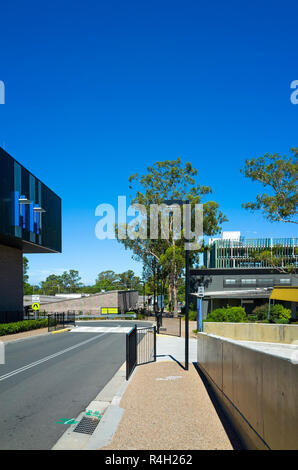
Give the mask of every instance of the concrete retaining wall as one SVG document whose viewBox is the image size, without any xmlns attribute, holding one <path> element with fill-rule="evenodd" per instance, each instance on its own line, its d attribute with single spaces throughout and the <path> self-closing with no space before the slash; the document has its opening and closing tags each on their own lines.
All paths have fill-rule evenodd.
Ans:
<svg viewBox="0 0 298 470">
<path fill-rule="evenodd" d="M 217 322 L 204 322 L 203 327 L 205 333 L 212 334 L 237 340 L 270 342 L 275 343 L 298 344 L 298 325 L 267 324 L 253 323 L 239 323 Z"/>
<path fill-rule="evenodd" d="M 298 449 L 298 366 L 287 359 L 253 349 L 227 339 L 200 333 L 198 333 L 198 365 L 206 376 L 225 410 L 237 429 L 247 449 Z"/>
<path fill-rule="evenodd" d="M 138 291 L 111 291 L 95 295 L 91 295 L 88 297 L 83 297 L 76 299 L 63 300 L 45 304 L 41 304 L 40 310 L 45 311 L 49 313 L 56 312 L 58 313 L 70 310 L 83 313 L 82 314 L 91 313 L 89 314 L 100 315 L 102 307 L 118 307 L 123 315 L 125 312 L 135 308 L 138 300 Z"/>
</svg>

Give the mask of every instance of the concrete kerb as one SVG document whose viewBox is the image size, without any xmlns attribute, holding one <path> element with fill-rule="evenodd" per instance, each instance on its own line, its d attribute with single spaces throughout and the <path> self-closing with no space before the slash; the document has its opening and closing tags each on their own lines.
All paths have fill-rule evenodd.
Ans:
<svg viewBox="0 0 298 470">
<path fill-rule="evenodd" d="M 78 423 L 71 424 L 65 432 L 53 447 L 52 450 L 99 450 L 108 445 L 117 429 L 123 415 L 124 411 L 119 405 L 128 385 L 136 372 L 137 368 L 136 366 L 128 381 L 126 381 L 126 362 L 124 362 L 113 377 L 96 397 L 90 402 L 85 411 L 79 414 L 75 421 L 80 421 L 86 414 L 86 410 L 96 411 L 103 415 L 92 436 L 81 433 L 73 432 Z M 173 358 L 169 355 L 169 351 L 164 355 L 164 348 L 168 350 L 169 346 L 168 341 L 178 343 L 184 346 L 184 338 L 178 338 L 169 336 L 161 335 L 163 338 L 162 342 L 163 346 L 160 351 L 163 357 L 157 358 L 157 361 L 162 360 L 168 360 Z M 191 350 L 190 360 L 193 360 L 194 353 Z M 178 360 L 181 359 L 180 354 L 176 354 Z M 196 340 L 190 340 L 190 346 L 192 342 L 196 342 Z"/>
<path fill-rule="evenodd" d="M 71 424 L 51 450 L 97 450 L 109 444 L 121 420 L 124 410 L 118 406 L 129 383 L 132 379 L 136 370 L 132 373 L 128 381 L 126 381 L 126 362 L 124 362 L 113 377 L 96 397 L 90 402 L 85 411 L 79 414 L 75 421 L 79 421 L 86 415 L 86 411 L 98 412 L 103 415 L 100 421 L 92 435 L 88 435 L 81 433 L 73 432 L 78 423 Z"/>
<path fill-rule="evenodd" d="M 64 328 L 66 329 L 62 329 L 51 332 L 51 334 L 56 334 L 66 332 L 71 330 L 71 328 Z"/>
</svg>

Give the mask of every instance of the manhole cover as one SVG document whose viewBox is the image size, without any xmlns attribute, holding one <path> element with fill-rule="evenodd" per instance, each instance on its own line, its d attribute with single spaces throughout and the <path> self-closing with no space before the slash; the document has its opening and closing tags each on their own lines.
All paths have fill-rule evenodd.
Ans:
<svg viewBox="0 0 298 470">
<path fill-rule="evenodd" d="M 73 431 L 74 432 L 88 434 L 92 435 L 97 426 L 100 421 L 99 419 L 95 418 L 83 417 L 79 423 Z"/>
</svg>

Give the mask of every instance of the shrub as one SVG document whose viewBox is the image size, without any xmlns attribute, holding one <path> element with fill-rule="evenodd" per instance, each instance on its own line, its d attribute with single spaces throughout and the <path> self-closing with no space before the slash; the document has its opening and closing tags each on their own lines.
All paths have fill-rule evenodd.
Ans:
<svg viewBox="0 0 298 470">
<path fill-rule="evenodd" d="M 286 320 L 286 322 L 281 322 L 284 323 L 288 323 L 291 317 L 291 310 L 284 307 L 283 305 L 279 304 L 274 304 L 276 305 L 271 305 L 270 312 L 270 320 L 276 323 L 277 323 L 278 320 Z M 267 320 L 268 318 L 268 314 L 269 304 L 267 303 L 257 307 L 253 310 L 253 314 L 257 315 L 259 321 L 260 320 Z"/>
<path fill-rule="evenodd" d="M 48 319 L 42 319 L 40 320 L 28 320 L 16 322 L 5 324 L 0 324 L 0 336 L 8 335 L 10 334 L 14 334 L 35 329 L 44 328 L 48 326 Z"/>
<path fill-rule="evenodd" d="M 248 317 L 247 317 L 249 322 L 257 322 L 259 320 L 257 315 L 248 315 Z"/>
<path fill-rule="evenodd" d="M 143 320 L 146 319 L 145 315 L 138 313 L 136 318 L 139 320 Z"/>
<path fill-rule="evenodd" d="M 280 319 L 275 320 L 275 323 L 278 324 L 288 324 L 289 322 L 289 320 L 282 318 Z"/>
<path fill-rule="evenodd" d="M 247 317 L 244 308 L 240 307 L 229 307 L 229 306 L 226 308 L 220 308 L 216 309 L 209 314 L 208 313 L 207 317 L 205 321 L 210 322 L 248 322 Z"/>
<path fill-rule="evenodd" d="M 190 310 L 189 313 L 189 320 L 192 321 L 196 321 L 197 319 L 197 312 L 192 310 Z"/>
<path fill-rule="evenodd" d="M 284 307 L 283 305 L 279 304 L 275 304 L 272 308 L 270 314 L 271 319 L 275 322 L 277 323 L 277 321 L 284 320 L 283 323 L 286 323 L 284 322 L 285 320 L 288 324 L 291 317 L 291 310 Z"/>
<path fill-rule="evenodd" d="M 197 312 L 192 310 L 189 310 L 189 321 L 196 321 L 197 319 Z M 185 320 L 185 314 L 183 317 L 183 320 Z"/>
<path fill-rule="evenodd" d="M 257 316 L 257 320 L 263 320 L 267 319 L 268 315 L 268 304 L 264 304 L 260 306 L 258 306 L 254 308 L 252 313 Z"/>
</svg>

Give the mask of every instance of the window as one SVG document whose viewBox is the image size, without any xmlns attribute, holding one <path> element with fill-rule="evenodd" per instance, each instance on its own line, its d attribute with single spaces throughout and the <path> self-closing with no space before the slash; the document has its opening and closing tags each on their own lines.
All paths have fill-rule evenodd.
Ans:
<svg viewBox="0 0 298 470">
<path fill-rule="evenodd" d="M 241 284 L 244 285 L 256 285 L 256 279 L 241 279 Z"/>
<path fill-rule="evenodd" d="M 291 283 L 291 279 L 289 278 L 281 278 L 283 279 L 279 279 L 279 283 L 282 284 L 289 284 Z"/>
<path fill-rule="evenodd" d="M 274 280 L 273 279 L 265 278 L 261 278 L 263 279 L 258 279 L 257 281 L 258 285 L 264 286 L 273 287 L 274 283 Z"/>
<path fill-rule="evenodd" d="M 224 287 L 238 287 L 239 285 L 238 281 L 236 280 L 238 279 L 224 279 L 223 284 Z"/>
</svg>

